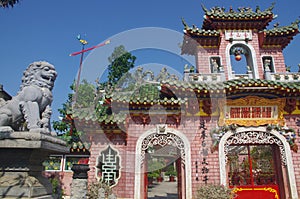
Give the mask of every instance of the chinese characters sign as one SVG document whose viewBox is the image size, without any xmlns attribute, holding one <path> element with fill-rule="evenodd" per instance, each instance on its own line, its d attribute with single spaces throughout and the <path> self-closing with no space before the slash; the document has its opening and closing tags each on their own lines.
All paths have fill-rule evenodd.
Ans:
<svg viewBox="0 0 300 199">
<path fill-rule="evenodd" d="M 265 118 L 272 118 L 276 119 L 277 117 L 277 106 L 229 106 L 227 107 L 226 108 L 226 119 L 235 119 L 242 118 L 246 119 Z"/>
<path fill-rule="evenodd" d="M 97 172 L 98 177 L 101 177 L 102 181 L 106 182 L 107 184 L 111 186 L 116 185 L 118 180 L 120 176 L 120 157 L 118 154 L 118 152 L 109 146 L 108 147 L 108 148 L 101 152 L 100 156 L 98 157 Z"/>
<path fill-rule="evenodd" d="M 234 124 L 242 126 L 257 126 L 271 124 L 278 125 L 284 125 L 284 116 L 283 118 L 284 111 L 284 107 L 286 103 L 285 99 L 278 98 L 274 99 L 270 99 L 261 97 L 252 96 L 248 96 L 248 97 L 236 99 L 230 100 L 232 99 L 222 99 L 218 100 L 218 105 L 220 113 L 218 124 L 220 126 L 229 125 Z"/>
<path fill-rule="evenodd" d="M 203 183 L 204 181 L 206 185 L 208 181 L 208 174 L 209 170 L 208 165 L 209 165 L 207 161 L 208 151 L 208 147 L 206 141 L 207 136 L 206 131 L 207 129 L 205 125 L 205 121 L 201 120 L 200 123 L 200 128 L 201 130 L 200 137 L 202 141 L 201 140 L 202 149 L 200 152 L 200 157 L 202 157 L 201 162 L 200 160 L 201 168 L 201 176 Z M 196 178 L 197 182 L 199 180 L 198 167 L 198 161 L 196 161 Z"/>
<path fill-rule="evenodd" d="M 239 40 L 252 40 L 252 31 L 250 30 L 226 30 L 225 33 L 225 39 L 228 40 L 234 40 L 232 41 Z"/>
</svg>

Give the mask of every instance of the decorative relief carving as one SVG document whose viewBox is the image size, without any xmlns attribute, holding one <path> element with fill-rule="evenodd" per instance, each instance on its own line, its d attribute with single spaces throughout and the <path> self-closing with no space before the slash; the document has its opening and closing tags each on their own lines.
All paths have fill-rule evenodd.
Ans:
<svg viewBox="0 0 300 199">
<path fill-rule="evenodd" d="M 226 140 L 224 149 L 225 157 L 225 162 L 227 162 L 227 155 L 229 150 L 229 146 L 232 145 L 237 145 L 256 144 L 269 144 L 267 145 L 276 144 L 279 148 L 282 165 L 286 166 L 287 162 L 286 163 L 285 151 L 283 143 L 275 136 L 271 133 L 270 132 L 252 131 L 248 131 L 244 132 L 236 133 L 232 135 Z"/>
<path fill-rule="evenodd" d="M 175 146 L 180 150 L 180 154 L 183 162 L 185 161 L 185 157 L 184 144 L 183 140 L 178 136 L 174 134 L 167 132 L 164 133 L 155 133 L 148 136 L 143 140 L 142 145 L 141 158 L 141 162 L 143 162 L 145 158 L 145 154 L 148 148 L 153 146 L 158 145 L 162 147 L 169 145 L 171 145 Z M 159 129 L 159 132 L 160 132 L 161 129 Z"/>
<path fill-rule="evenodd" d="M 157 125 L 157 132 L 158 134 L 162 134 L 166 133 L 167 127 L 166 125 Z"/>
<path fill-rule="evenodd" d="M 286 104 L 284 108 L 284 110 L 290 114 L 295 110 L 296 110 L 296 104 L 297 100 L 292 98 L 287 98 L 286 100 Z"/>
</svg>

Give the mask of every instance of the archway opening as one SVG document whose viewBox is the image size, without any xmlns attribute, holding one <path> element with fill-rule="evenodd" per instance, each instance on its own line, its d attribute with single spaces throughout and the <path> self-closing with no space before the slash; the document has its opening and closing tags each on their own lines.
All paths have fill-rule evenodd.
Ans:
<svg viewBox="0 0 300 199">
<path fill-rule="evenodd" d="M 232 77 L 237 77 L 237 78 L 251 75 L 252 78 L 254 75 L 254 65 L 251 51 L 246 45 L 242 44 L 236 44 L 232 46 L 229 51 L 230 57 L 231 66 L 232 70 Z"/>
<path fill-rule="evenodd" d="M 192 198 L 191 170 L 191 158 L 190 145 L 188 140 L 185 135 L 178 131 L 174 129 L 169 128 L 165 125 L 158 125 L 156 129 L 152 129 L 146 132 L 140 136 L 137 142 L 136 149 L 136 153 L 135 182 L 135 192 L 134 199 L 147 199 L 148 195 L 148 163 L 147 158 L 151 156 L 149 153 L 154 147 L 154 150 L 162 150 L 173 148 L 174 154 L 171 161 L 169 161 L 169 165 L 173 164 L 176 169 L 177 174 L 176 179 L 175 185 L 177 186 L 177 195 L 173 195 L 173 198 L 183 199 L 184 198 Z M 163 167 L 162 170 L 166 172 L 167 167 Z"/>
<path fill-rule="evenodd" d="M 168 198 L 179 198 L 180 193 L 181 189 L 179 185 L 181 181 L 181 161 L 180 152 L 176 146 L 172 145 L 161 146 L 159 145 L 154 145 L 153 147 L 149 147 L 145 155 L 145 163 L 147 166 L 147 171 L 145 174 L 147 178 L 147 199 L 163 198 L 167 199 Z"/>
<path fill-rule="evenodd" d="M 228 146 L 227 163 L 227 169 L 228 183 L 231 188 L 237 193 L 237 199 L 252 198 L 255 193 L 256 198 L 282 198 L 284 195 L 283 178 L 280 157 L 278 149 L 278 146 L 274 144 L 270 145 L 256 144 L 257 145 L 244 144 L 239 145 L 232 145 Z M 265 191 L 266 186 L 271 191 Z"/>
<path fill-rule="evenodd" d="M 265 127 L 239 127 L 233 131 L 229 131 L 224 134 L 220 140 L 219 149 L 220 172 L 221 180 L 221 184 L 228 186 L 232 178 L 230 180 L 230 170 L 228 162 L 228 158 L 233 147 L 239 146 L 240 147 L 265 145 L 269 146 L 271 145 L 272 149 L 273 159 L 275 167 L 274 166 L 276 177 L 278 182 L 278 186 L 280 193 L 278 194 L 279 198 L 298 198 L 297 189 L 295 185 L 295 177 L 294 170 L 292 162 L 292 156 L 290 146 L 285 137 L 281 135 L 278 131 L 274 130 L 270 130 Z M 254 191 L 255 188 L 257 192 L 258 191 L 274 191 L 273 187 L 267 188 L 268 185 L 264 185 L 264 188 L 258 187 L 237 187 L 236 192 L 247 190 Z M 262 180 L 262 182 L 266 182 L 266 180 Z M 249 150 L 251 154 L 251 147 Z M 233 169 L 231 173 L 235 171 Z M 263 198 L 262 196 L 257 198 Z M 255 180 L 253 176 L 253 180 Z"/>
</svg>

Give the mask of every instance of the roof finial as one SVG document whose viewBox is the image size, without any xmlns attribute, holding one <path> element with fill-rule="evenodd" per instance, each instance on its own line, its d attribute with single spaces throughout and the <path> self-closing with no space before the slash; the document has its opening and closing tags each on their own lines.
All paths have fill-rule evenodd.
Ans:
<svg viewBox="0 0 300 199">
<path fill-rule="evenodd" d="M 274 28 L 279 27 L 279 22 L 278 22 L 273 25 Z"/>
<path fill-rule="evenodd" d="M 185 28 L 188 28 L 188 26 L 183 17 L 180 19 L 182 20 L 182 24 L 183 24 Z"/>
<path fill-rule="evenodd" d="M 299 27 L 300 20 L 298 19 L 297 19 L 291 24 L 298 27 L 298 30 L 299 29 L 298 25 Z"/>
<path fill-rule="evenodd" d="M 260 8 L 257 4 L 255 12 L 258 13 L 262 12 L 260 10 Z"/>
<path fill-rule="evenodd" d="M 274 1 L 271 6 L 264 11 L 272 11 L 274 9 L 275 3 Z"/>
<path fill-rule="evenodd" d="M 205 13 L 209 12 L 209 11 L 202 3 L 201 6 L 203 10 Z"/>
</svg>

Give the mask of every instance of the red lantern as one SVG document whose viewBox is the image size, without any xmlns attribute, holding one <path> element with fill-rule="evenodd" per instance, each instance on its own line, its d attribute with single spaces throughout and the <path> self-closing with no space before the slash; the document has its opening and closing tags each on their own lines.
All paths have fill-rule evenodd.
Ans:
<svg viewBox="0 0 300 199">
<path fill-rule="evenodd" d="M 242 57 L 240 54 L 236 54 L 235 56 L 235 60 L 238 61 L 239 61 L 243 58 Z"/>
</svg>

